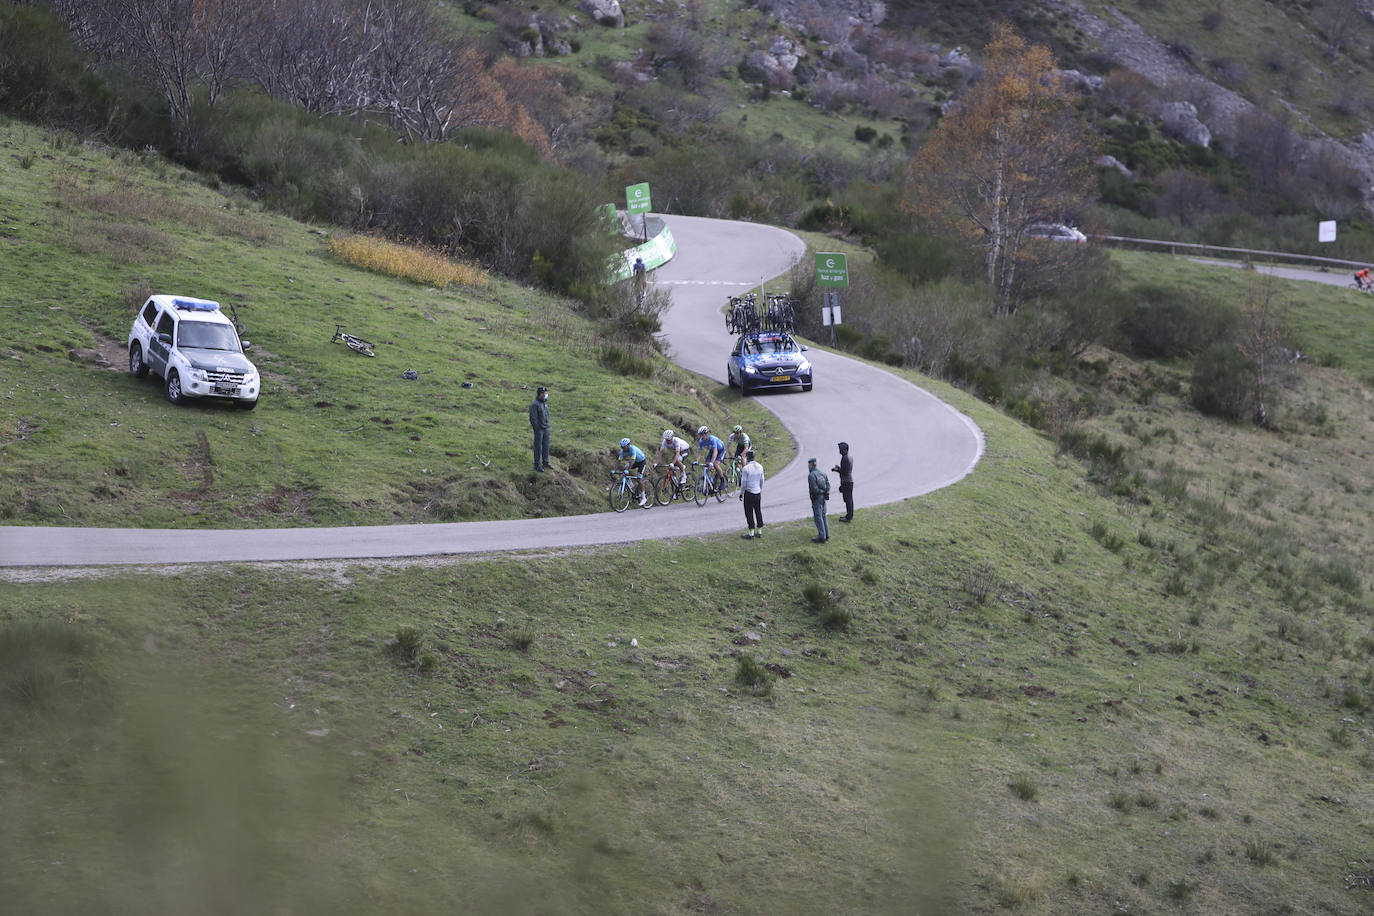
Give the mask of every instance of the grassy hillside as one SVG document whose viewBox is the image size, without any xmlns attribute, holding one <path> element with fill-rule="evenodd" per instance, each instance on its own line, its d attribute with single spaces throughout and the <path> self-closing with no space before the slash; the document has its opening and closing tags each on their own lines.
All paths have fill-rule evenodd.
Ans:
<svg viewBox="0 0 1374 916">
<path fill-rule="evenodd" d="M 769 414 L 715 385 L 680 371 L 653 351 L 634 352 L 601 336 L 595 323 L 565 303 L 495 278 L 483 288 L 429 288 L 352 268 L 328 255 L 329 230 L 269 215 L 242 197 L 209 189 L 188 173 L 126 151 L 89 147 L 12 122 L 0 122 L 0 153 L 6 164 L 0 188 L 0 263 L 7 279 L 0 310 L 0 346 L 6 409 L 0 420 L 0 521 L 18 524 L 249 527 L 464 520 L 600 511 L 604 450 L 626 434 L 644 446 L 664 429 L 747 423 L 767 467 L 780 468 L 793 454 L 791 439 Z M 214 298 L 237 309 L 266 382 L 260 407 L 250 415 L 210 406 L 170 407 L 156 382 L 130 378 L 123 349 L 133 316 L 150 291 Z M 526 410 L 538 383 L 552 387 L 554 476 L 531 475 Z M 365 359 L 330 341 L 336 323 L 379 344 L 376 359 Z M 631 376 L 608 371 L 604 364 L 630 367 Z"/>
<path fill-rule="evenodd" d="M 1084 368 L 1102 383 L 1081 393 L 1081 423 L 1119 448 L 1086 467 L 1029 429 L 949 387 L 916 379 L 972 416 L 987 434 L 987 456 L 969 479 L 922 499 L 863 512 L 819 551 L 802 523 L 774 527 L 745 550 L 734 535 L 598 549 L 433 561 L 120 571 L 100 576 L 9 574 L 0 586 L 0 897 L 17 911 L 715 913 L 790 912 L 1367 912 L 1374 901 L 1368 838 L 1374 823 L 1374 644 L 1369 593 L 1373 396 L 1338 368 L 1308 368 L 1289 406 L 1304 417 L 1279 434 L 1213 424 L 1184 407 L 1181 370 L 1102 354 Z M 522 515 L 550 502 L 524 494 L 524 406 L 555 332 L 572 341 L 559 387 L 569 441 L 606 438 L 605 421 L 632 402 L 647 430 L 681 410 L 725 423 L 736 402 L 693 395 L 689 378 L 660 365 L 651 380 L 626 380 L 600 368 L 583 319 L 513 286 L 442 293 L 375 278 L 327 260 L 320 235 L 204 189 L 175 171 L 4 124 L 0 255 L 12 284 L 3 303 L 6 522 L 298 524 L 424 518 L 405 497 L 440 464 L 459 518 L 477 482 L 493 493 L 475 516 Z M 256 413 L 165 406 L 154 387 L 67 357 L 122 337 L 140 282 L 236 301 L 270 379 Z M 236 512 L 283 481 L 326 509 Z M 337 321 L 383 342 L 377 360 L 364 360 L 327 341 Z M 1339 354 L 1342 323 L 1303 345 Z M 1348 292 L 1311 290 L 1336 315 Z M 475 445 L 493 467 L 466 470 Z M 1124 473 L 1131 499 L 1106 495 Z"/>
<path fill-rule="evenodd" d="M 1113 908 L 1243 913 L 1291 900 L 1294 911 L 1364 912 L 1374 889 L 1346 884 L 1368 870 L 1371 651 L 1363 592 L 1333 602 L 1320 569 L 1292 568 L 1288 584 L 1267 571 L 1301 554 L 1243 552 L 1231 529 L 1208 482 L 1176 505 L 1122 506 L 1107 500 L 1041 438 L 954 392 L 938 387 L 988 431 L 989 456 L 971 479 L 917 502 L 867 511 L 818 552 L 800 523 L 773 529 L 744 556 L 732 538 L 455 562 L 153 572 L 0 585 L 5 631 L 8 733 L 22 735 L 0 772 L 6 784 L 6 897 L 54 910 L 101 900 L 157 901 L 162 912 L 202 909 L 231 875 L 240 909 L 268 900 L 296 911 L 713 912 L 911 912 L 913 895 L 930 911 L 1100 912 Z M 1282 612 L 1289 584 L 1313 603 Z M 744 657 L 764 668 L 754 687 Z"/>
</svg>

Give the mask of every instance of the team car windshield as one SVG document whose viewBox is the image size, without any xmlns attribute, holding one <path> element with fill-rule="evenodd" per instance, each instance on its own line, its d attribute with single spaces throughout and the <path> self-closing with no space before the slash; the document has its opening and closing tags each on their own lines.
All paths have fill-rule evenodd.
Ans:
<svg viewBox="0 0 1374 916">
<path fill-rule="evenodd" d="M 797 351 L 797 346 L 791 338 L 755 338 L 757 339 L 746 340 L 741 350 L 743 354 L 763 354 L 793 352 Z"/>
<path fill-rule="evenodd" d="M 200 321 L 189 321 L 183 320 L 180 324 L 178 346 L 186 348 L 239 352 L 239 345 L 233 329 L 230 325 Z"/>
</svg>

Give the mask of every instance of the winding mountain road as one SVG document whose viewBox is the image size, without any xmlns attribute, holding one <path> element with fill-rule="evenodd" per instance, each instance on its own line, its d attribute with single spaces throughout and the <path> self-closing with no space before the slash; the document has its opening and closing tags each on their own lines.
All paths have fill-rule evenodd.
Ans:
<svg viewBox="0 0 1374 916">
<path fill-rule="evenodd" d="M 0 526 L 0 567 L 56 567 L 120 565 L 166 565 L 438 556 L 629 542 L 649 538 L 702 535 L 743 529 L 743 514 L 733 497 L 723 505 L 675 506 L 619 515 L 611 513 L 538 519 L 365 527 L 207 530 L 178 530 Z M 983 452 L 983 434 L 970 419 L 922 389 L 890 373 L 834 353 L 813 348 L 808 353 L 815 367 L 815 390 L 763 393 L 757 401 L 777 415 L 799 444 L 799 455 L 764 484 L 763 512 L 768 525 L 811 516 L 806 490 L 806 458 L 814 456 L 827 469 L 837 461 L 837 442 L 848 441 L 855 461 L 856 501 L 861 508 L 925 494 L 958 481 L 972 471 Z M 654 273 L 653 282 L 671 287 L 674 303 L 662 321 L 673 359 L 684 367 L 723 383 L 730 343 L 720 312 L 725 296 L 782 273 L 806 252 L 803 242 L 784 230 L 753 224 L 675 216 L 665 218 L 678 244 L 677 256 Z M 512 420 L 526 434 L 523 411 Z"/>
</svg>

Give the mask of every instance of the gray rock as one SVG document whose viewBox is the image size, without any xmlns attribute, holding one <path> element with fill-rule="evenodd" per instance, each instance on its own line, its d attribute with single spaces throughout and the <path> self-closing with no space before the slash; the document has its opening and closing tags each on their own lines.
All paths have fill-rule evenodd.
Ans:
<svg viewBox="0 0 1374 916">
<path fill-rule="evenodd" d="M 1091 95 L 1100 92 L 1105 84 L 1105 79 L 1100 76 L 1085 74 L 1077 70 L 1064 70 L 1059 73 L 1060 78 L 1068 86 L 1085 95 Z"/>
<path fill-rule="evenodd" d="M 1096 160 L 1096 164 L 1101 167 L 1114 168 L 1127 178 L 1133 178 L 1133 172 L 1127 167 L 1113 156 L 1109 155 L 1102 155 Z"/>
<path fill-rule="evenodd" d="M 597 22 L 603 22 L 610 19 L 614 20 L 617 27 L 623 28 L 625 24 L 625 18 L 618 0 L 580 0 L 579 7 L 590 14 Z"/>
<path fill-rule="evenodd" d="M 1180 141 L 1205 148 L 1210 146 L 1211 130 L 1199 120 L 1196 106 L 1187 101 L 1177 101 L 1163 104 L 1160 110 L 1160 116 L 1165 132 L 1172 137 Z"/>
<path fill-rule="evenodd" d="M 956 68 L 963 69 L 969 67 L 972 62 L 970 57 L 964 51 L 961 46 L 956 48 L 942 56 L 940 59 L 940 64 L 942 68 Z"/>
</svg>

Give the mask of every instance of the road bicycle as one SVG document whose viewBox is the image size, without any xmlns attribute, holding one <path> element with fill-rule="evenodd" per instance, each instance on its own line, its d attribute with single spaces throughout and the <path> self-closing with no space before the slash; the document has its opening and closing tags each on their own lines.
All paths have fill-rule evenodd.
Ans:
<svg viewBox="0 0 1374 916">
<path fill-rule="evenodd" d="M 644 475 L 627 470 L 611 470 L 611 481 L 607 489 L 607 495 L 611 508 L 618 513 L 626 511 L 630 506 L 633 500 L 642 495 L 646 498 L 642 508 L 647 509 L 654 504 L 656 497 L 651 490 L 652 482 L 647 487 Z"/>
<path fill-rule="evenodd" d="M 681 481 L 676 468 L 671 465 L 666 465 L 661 475 L 652 481 L 657 505 L 666 506 L 676 501 L 680 501 L 684 504 L 696 498 L 696 488 L 692 479 L 683 472 Z"/>
<path fill-rule="evenodd" d="M 788 332 L 795 330 L 796 324 L 795 308 L 789 294 L 770 294 L 767 298 L 764 323 L 765 329 Z"/>
<path fill-rule="evenodd" d="M 354 335 L 346 333 L 343 325 L 336 325 L 336 330 L 331 342 L 343 342 L 352 350 L 368 357 L 375 357 L 372 343 Z"/>
<path fill-rule="evenodd" d="M 695 487 L 694 500 L 699 507 L 704 506 L 708 496 L 714 496 L 718 502 L 723 502 L 728 494 L 725 487 L 718 482 L 711 467 L 707 465 L 703 465 L 699 462 L 693 462 L 693 467 L 702 469 L 700 474 L 693 483 Z"/>
<path fill-rule="evenodd" d="M 725 479 L 725 488 L 727 493 L 736 491 L 739 487 L 740 478 L 744 461 L 743 456 L 733 456 L 723 462 L 726 474 Z"/>
<path fill-rule="evenodd" d="M 737 334 L 753 332 L 759 330 L 759 320 L 756 308 L 756 296 L 753 292 L 740 296 L 729 296 L 729 304 L 726 311 L 726 319 L 727 331 Z"/>
</svg>

